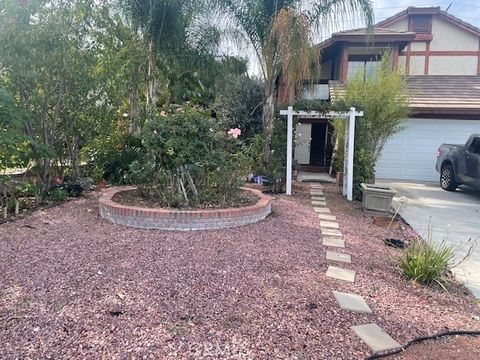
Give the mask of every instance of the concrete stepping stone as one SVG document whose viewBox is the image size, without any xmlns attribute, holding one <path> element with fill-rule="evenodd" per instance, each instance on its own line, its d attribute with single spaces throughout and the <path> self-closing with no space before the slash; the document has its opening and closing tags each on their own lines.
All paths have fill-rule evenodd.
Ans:
<svg viewBox="0 0 480 360">
<path fill-rule="evenodd" d="M 310 192 L 311 195 L 324 195 L 323 190 L 319 189 L 311 189 Z"/>
<path fill-rule="evenodd" d="M 314 210 L 315 212 L 320 213 L 331 213 L 330 209 L 326 207 L 315 207 Z"/>
<path fill-rule="evenodd" d="M 352 326 L 351 328 L 356 334 L 359 337 L 375 352 L 390 350 L 401 348 L 401 345 L 385 332 L 375 323 L 362 325 L 356 326 Z"/>
<path fill-rule="evenodd" d="M 326 202 L 324 201 L 316 201 L 312 200 L 312 206 L 316 207 L 320 207 L 321 205 L 321 207 L 326 206 Z"/>
<path fill-rule="evenodd" d="M 354 294 L 332 291 L 339 305 L 342 310 L 350 311 L 358 313 L 371 314 L 372 311 L 365 301 L 361 296 Z"/>
<path fill-rule="evenodd" d="M 322 235 L 331 236 L 337 236 L 341 237 L 342 235 L 342 234 L 339 230 L 331 228 L 321 228 L 321 233 Z"/>
<path fill-rule="evenodd" d="M 325 228 L 330 228 L 337 229 L 339 228 L 339 224 L 337 222 L 329 221 L 320 221 L 320 227 Z"/>
<path fill-rule="evenodd" d="M 351 263 L 351 255 L 349 254 L 338 253 L 334 252 L 326 251 L 326 259 L 331 261 L 335 261 L 347 263 Z M 338 241 L 338 239 L 331 239 L 334 240 Z"/>
<path fill-rule="evenodd" d="M 332 215 L 324 214 L 320 213 L 318 216 L 320 220 L 332 221 L 336 221 L 336 216 Z"/>
<path fill-rule="evenodd" d="M 322 244 L 325 246 L 329 246 L 336 247 L 345 248 L 345 242 L 343 239 L 329 238 L 323 238 L 322 240 Z"/>
<path fill-rule="evenodd" d="M 322 184 L 318 184 L 312 183 L 311 185 L 311 189 L 323 189 L 323 185 Z"/>
<path fill-rule="evenodd" d="M 355 279 L 355 271 L 350 270 L 337 267 L 333 266 L 328 266 L 326 276 L 329 277 L 349 282 L 354 283 Z"/>
</svg>

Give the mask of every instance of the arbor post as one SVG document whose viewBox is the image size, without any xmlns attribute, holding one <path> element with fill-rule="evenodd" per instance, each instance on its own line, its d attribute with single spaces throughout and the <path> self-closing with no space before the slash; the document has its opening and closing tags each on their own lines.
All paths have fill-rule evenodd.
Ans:
<svg viewBox="0 0 480 360">
<path fill-rule="evenodd" d="M 286 195 L 291 195 L 292 191 L 292 163 L 293 141 L 293 107 L 289 105 L 287 112 L 287 145 L 286 178 Z"/>
</svg>

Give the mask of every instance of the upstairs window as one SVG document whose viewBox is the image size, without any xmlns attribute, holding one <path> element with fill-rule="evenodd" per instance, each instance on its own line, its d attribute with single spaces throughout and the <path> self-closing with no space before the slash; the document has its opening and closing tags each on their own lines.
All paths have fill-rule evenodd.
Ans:
<svg viewBox="0 0 480 360">
<path fill-rule="evenodd" d="M 411 16 L 411 31 L 415 32 L 416 34 L 420 34 L 424 35 L 427 34 L 431 34 L 431 19 L 432 19 L 431 15 L 415 15 Z"/>
<path fill-rule="evenodd" d="M 359 72 L 364 80 L 365 80 L 375 75 L 376 71 L 380 64 L 380 56 L 364 55 L 366 56 L 358 55 L 350 55 L 349 57 L 348 66 L 347 79 L 351 79 L 355 77 Z"/>
</svg>

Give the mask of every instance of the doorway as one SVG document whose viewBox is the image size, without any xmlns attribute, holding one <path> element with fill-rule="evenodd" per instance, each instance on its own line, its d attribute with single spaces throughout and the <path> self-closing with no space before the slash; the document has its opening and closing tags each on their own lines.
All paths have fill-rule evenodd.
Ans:
<svg viewBox="0 0 480 360">
<path fill-rule="evenodd" d="M 326 158 L 325 154 L 327 135 L 327 122 L 323 123 L 312 123 L 311 133 L 310 154 L 310 165 L 321 166 L 326 166 Z"/>
</svg>

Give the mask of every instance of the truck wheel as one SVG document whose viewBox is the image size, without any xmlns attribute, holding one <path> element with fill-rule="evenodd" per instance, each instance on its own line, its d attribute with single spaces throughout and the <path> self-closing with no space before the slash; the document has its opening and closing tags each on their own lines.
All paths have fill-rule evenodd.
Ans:
<svg viewBox="0 0 480 360">
<path fill-rule="evenodd" d="M 442 168 L 440 176 L 440 184 L 442 188 L 443 189 L 449 191 L 453 191 L 457 188 L 458 184 L 456 183 L 455 178 L 454 171 L 452 165 L 446 165 L 442 167 Z"/>
</svg>

